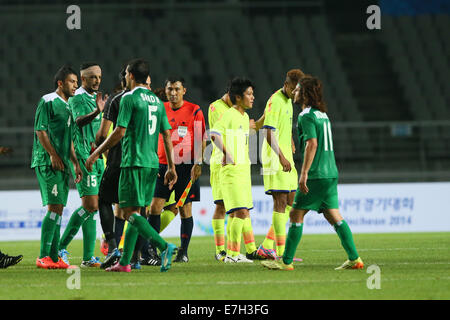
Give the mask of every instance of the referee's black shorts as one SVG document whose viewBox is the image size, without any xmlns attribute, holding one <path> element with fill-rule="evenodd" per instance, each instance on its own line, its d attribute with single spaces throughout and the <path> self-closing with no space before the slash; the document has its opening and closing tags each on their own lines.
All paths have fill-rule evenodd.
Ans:
<svg viewBox="0 0 450 320">
<path fill-rule="evenodd" d="M 175 200 L 178 201 L 182 195 L 189 182 L 191 178 L 191 170 L 194 164 L 183 164 L 175 165 L 176 172 L 178 177 L 177 182 L 170 191 L 168 185 L 164 185 L 164 176 L 167 170 L 167 165 L 163 164 L 159 164 L 159 173 L 156 184 L 154 193 L 154 197 L 161 198 L 168 200 L 172 191 L 175 191 Z M 186 200 L 184 204 L 195 201 L 200 201 L 200 191 L 199 178 L 193 184 Z"/>
<path fill-rule="evenodd" d="M 99 190 L 99 200 L 108 203 L 119 203 L 118 191 L 121 168 L 112 166 L 107 166 L 103 174 L 100 185 Z"/>
</svg>

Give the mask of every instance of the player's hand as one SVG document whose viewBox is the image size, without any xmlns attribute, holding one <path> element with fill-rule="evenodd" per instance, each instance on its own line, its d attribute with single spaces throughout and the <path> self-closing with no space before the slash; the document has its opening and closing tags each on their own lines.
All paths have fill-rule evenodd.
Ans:
<svg viewBox="0 0 450 320">
<path fill-rule="evenodd" d="M 254 119 L 250 119 L 249 122 L 249 127 L 250 131 L 252 129 L 256 130 L 256 123 Z"/>
<path fill-rule="evenodd" d="M 52 166 L 53 170 L 64 171 L 64 164 L 61 159 L 57 154 L 53 155 L 50 155 L 50 158 Z"/>
<path fill-rule="evenodd" d="M 7 154 L 12 153 L 13 149 L 9 147 L 0 147 L 0 155 L 3 154 Z"/>
<path fill-rule="evenodd" d="M 168 185 L 170 191 L 173 187 L 176 182 L 178 177 L 177 176 L 175 168 L 174 167 L 172 168 L 168 168 L 165 174 L 164 179 L 164 185 Z"/>
<path fill-rule="evenodd" d="M 280 154 L 280 164 L 282 165 L 284 173 L 285 172 L 290 172 L 291 170 L 291 165 L 289 161 L 284 157 L 285 156 Z"/>
<path fill-rule="evenodd" d="M 307 186 L 308 173 L 301 173 L 299 181 L 299 187 L 301 192 L 305 194 L 306 194 L 310 191 L 309 190 Z"/>
<path fill-rule="evenodd" d="M 85 166 L 88 172 L 92 172 L 93 166 L 93 165 L 97 160 L 100 157 L 94 153 L 95 154 L 91 154 L 86 161 Z"/>
<path fill-rule="evenodd" d="M 235 165 L 233 158 L 229 153 L 226 153 L 223 157 L 222 162 L 222 166 L 224 166 L 230 164 Z"/>
<path fill-rule="evenodd" d="M 107 93 L 103 98 L 103 96 L 102 92 L 97 92 L 96 100 L 97 110 L 98 108 L 99 112 L 103 112 L 106 102 L 108 98 L 108 97 Z"/>
<path fill-rule="evenodd" d="M 200 177 L 202 172 L 202 168 L 201 165 L 197 164 L 194 164 L 191 170 L 191 179 L 193 184 L 199 177 Z"/>
<path fill-rule="evenodd" d="M 75 169 L 75 183 L 77 183 L 81 182 L 83 175 L 80 165 L 77 163 L 74 169 Z"/>
</svg>

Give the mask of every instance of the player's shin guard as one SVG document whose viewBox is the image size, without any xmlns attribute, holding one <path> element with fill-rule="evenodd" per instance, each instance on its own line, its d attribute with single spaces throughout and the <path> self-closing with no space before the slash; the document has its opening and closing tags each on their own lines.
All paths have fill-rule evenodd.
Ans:
<svg viewBox="0 0 450 320">
<path fill-rule="evenodd" d="M 275 234 L 273 226 L 273 224 L 272 223 L 262 244 L 265 249 L 273 249 L 273 246 L 275 238 Z"/>
<path fill-rule="evenodd" d="M 54 262 L 58 262 L 58 256 L 59 246 L 60 236 L 61 222 L 62 218 L 61 216 L 57 216 L 53 240 L 52 239 L 52 244 L 50 250 L 50 257 Z"/>
<path fill-rule="evenodd" d="M 60 245 L 59 249 L 66 249 L 68 245 L 72 240 L 78 232 L 81 226 L 84 222 L 89 216 L 89 213 L 81 206 L 73 212 L 71 216 L 63 234 L 60 241 Z"/>
<path fill-rule="evenodd" d="M 220 253 L 220 252 L 225 250 L 225 229 L 224 231 L 225 225 L 225 220 L 223 219 L 212 219 L 212 224 L 216 249 L 216 254 Z"/>
<path fill-rule="evenodd" d="M 82 225 L 83 241 L 83 261 L 87 261 L 91 259 L 94 255 L 96 240 L 96 217 L 97 211 L 89 213 L 89 217 L 86 219 Z"/>
<path fill-rule="evenodd" d="M 132 255 L 135 248 L 136 242 L 139 235 L 138 229 L 134 227 L 134 226 L 130 224 L 127 228 L 125 235 L 123 251 L 120 261 L 120 265 L 125 266 L 129 265 L 131 260 Z"/>
<path fill-rule="evenodd" d="M 276 250 L 277 256 L 282 256 L 284 252 L 286 239 L 286 215 L 283 211 L 283 213 L 276 212 L 274 211 L 273 213 L 272 224 L 274 228 L 276 245 Z"/>
<path fill-rule="evenodd" d="M 114 226 L 115 219 L 111 203 L 104 202 L 99 196 L 99 213 L 100 221 L 104 235 L 105 235 L 105 239 L 108 244 L 108 252 L 112 252 L 116 247 L 117 249 L 117 244 L 115 239 Z"/>
<path fill-rule="evenodd" d="M 348 259 L 352 261 L 357 259 L 359 256 L 356 249 L 353 238 L 352 233 L 348 225 L 345 220 L 340 221 L 334 225 L 335 230 L 339 237 L 342 245 L 348 255 Z"/>
<path fill-rule="evenodd" d="M 52 244 L 55 231 L 58 214 L 48 211 L 42 222 L 41 232 L 40 254 L 39 258 L 43 258 L 50 255 L 51 246 Z"/>
<path fill-rule="evenodd" d="M 303 228 L 303 224 L 301 223 L 291 223 L 289 229 L 287 237 L 285 250 L 282 258 L 284 263 L 287 264 L 291 264 L 293 261 L 297 247 L 300 242 L 302 235 Z"/>
<path fill-rule="evenodd" d="M 246 252 L 247 253 L 252 253 L 257 250 L 255 243 L 254 235 L 252 226 L 250 218 L 245 218 L 242 230 Z"/>
<path fill-rule="evenodd" d="M 167 248 L 167 242 L 163 239 L 161 237 L 158 233 L 148 222 L 145 218 L 141 216 L 136 213 L 133 213 L 128 220 L 129 224 L 134 226 L 144 238 L 148 240 L 157 248 L 162 252 Z"/>
<path fill-rule="evenodd" d="M 184 251 L 184 254 L 187 254 L 188 248 L 192 234 L 193 228 L 193 218 L 191 215 L 191 217 L 183 219 L 181 219 L 180 238 L 181 247 Z"/>
<path fill-rule="evenodd" d="M 245 220 L 237 217 L 234 217 L 232 220 L 231 229 L 230 227 L 231 235 L 229 246 L 227 251 L 227 255 L 232 256 L 234 257 L 239 255 L 240 253 L 240 246 L 244 221 Z"/>
</svg>

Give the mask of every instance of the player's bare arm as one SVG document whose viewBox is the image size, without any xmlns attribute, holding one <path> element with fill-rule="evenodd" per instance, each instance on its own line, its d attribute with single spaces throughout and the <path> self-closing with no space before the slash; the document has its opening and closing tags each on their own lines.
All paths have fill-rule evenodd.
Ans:
<svg viewBox="0 0 450 320">
<path fill-rule="evenodd" d="M 43 130 L 37 130 L 36 134 L 41 144 L 47 152 L 49 154 L 52 166 L 54 170 L 64 171 L 64 164 L 51 143 L 49 138 L 47 132 Z"/>
<path fill-rule="evenodd" d="M 317 147 L 317 139 L 315 138 L 311 138 L 306 141 L 306 143 L 303 162 L 299 181 L 299 187 L 301 191 L 305 194 L 306 194 L 310 191 L 309 190 L 306 184 L 307 182 L 308 177 L 308 173 L 310 169 L 316 153 Z"/>
<path fill-rule="evenodd" d="M 229 164 L 235 164 L 233 158 L 233 157 L 226 149 L 222 139 L 220 135 L 219 134 L 211 133 L 211 139 L 216 146 L 217 148 L 223 152 L 223 155 L 222 166 Z"/>
<path fill-rule="evenodd" d="M 102 118 L 99 130 L 98 131 L 96 134 L 95 141 L 95 145 L 98 146 L 102 144 L 106 139 L 109 131 L 113 122 L 104 118 Z M 108 152 L 107 150 L 104 154 L 104 155 L 107 159 Z"/>
<path fill-rule="evenodd" d="M 90 123 L 104 110 L 105 104 L 108 98 L 108 95 L 103 96 L 101 92 L 98 92 L 96 96 L 96 103 L 97 107 L 96 110 L 95 110 L 90 113 L 83 116 L 81 116 L 76 119 L 76 123 L 80 128 Z"/>
<path fill-rule="evenodd" d="M 162 134 L 166 156 L 168 167 L 167 165 L 167 170 L 164 177 L 164 183 L 165 185 L 169 184 L 169 190 L 173 190 L 172 189 L 178 178 L 176 173 L 175 166 L 173 159 L 174 159 L 173 148 L 171 137 L 170 130 L 165 130 Z"/>
<path fill-rule="evenodd" d="M 78 159 L 77 159 L 73 143 L 72 141 L 71 146 L 70 159 L 74 167 L 75 175 L 75 183 L 79 183 L 82 179 L 83 175 Z"/>
<path fill-rule="evenodd" d="M 290 163 L 285 157 L 282 151 L 279 146 L 278 141 L 275 135 L 274 136 L 274 131 L 269 128 L 265 129 L 266 134 L 266 138 L 268 143 L 277 155 L 278 155 L 281 166 L 282 165 L 284 173 L 285 172 L 290 172 L 292 168 Z"/>
<path fill-rule="evenodd" d="M 102 154 L 114 146 L 122 139 L 125 134 L 126 130 L 126 128 L 118 126 L 117 126 L 110 136 L 91 154 L 87 160 L 85 165 L 87 170 L 91 173 L 93 165 L 95 162 L 100 156 Z"/>
</svg>

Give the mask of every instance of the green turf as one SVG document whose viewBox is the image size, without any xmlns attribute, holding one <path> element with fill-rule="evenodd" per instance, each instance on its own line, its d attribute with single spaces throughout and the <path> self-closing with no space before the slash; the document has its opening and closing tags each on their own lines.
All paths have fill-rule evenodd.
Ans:
<svg viewBox="0 0 450 320">
<path fill-rule="evenodd" d="M 159 267 L 144 266 L 140 271 L 134 270 L 130 273 L 111 273 L 98 269 L 80 269 L 80 289 L 69 289 L 66 284 L 72 275 L 63 270 L 44 270 L 35 268 L 35 260 L 39 250 L 39 241 L 0 242 L 0 250 L 11 255 L 23 254 L 25 259 L 17 265 L 6 269 L 0 269 L 0 299 L 176 299 L 180 300 L 237 299 L 251 300 L 258 299 L 284 299 L 288 300 L 305 299 L 450 299 L 450 233 L 401 233 L 397 234 L 355 234 L 354 238 L 360 255 L 365 263 L 365 270 L 355 270 L 335 271 L 334 268 L 344 262 L 346 256 L 335 234 L 325 235 L 304 235 L 296 256 L 303 258 L 305 262 L 296 262 L 294 271 L 278 271 L 265 269 L 259 263 L 231 265 L 217 262 L 214 258 L 214 243 L 212 237 L 193 237 L 189 252 L 190 262 L 186 264 L 173 264 L 172 269 L 165 273 L 159 273 Z M 380 268 L 381 289 L 367 289 L 367 279 L 374 274 L 367 273 L 367 266 L 376 265 Z M 80 264 L 82 254 L 82 241 L 74 241 L 68 248 L 71 253 L 71 264 Z M 96 254 L 103 258 L 97 245 Z M 263 237 L 257 236 L 257 244 Z M 179 239 L 170 239 L 176 243 Z"/>
</svg>

